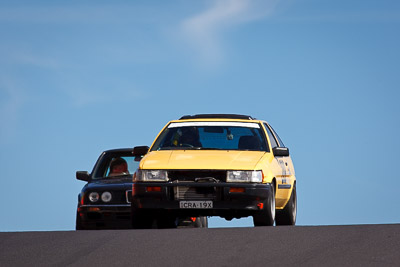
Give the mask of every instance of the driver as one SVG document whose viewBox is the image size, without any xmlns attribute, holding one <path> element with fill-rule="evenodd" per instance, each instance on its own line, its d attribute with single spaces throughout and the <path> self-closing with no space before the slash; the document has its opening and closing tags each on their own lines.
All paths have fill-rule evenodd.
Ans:
<svg viewBox="0 0 400 267">
<path fill-rule="evenodd" d="M 179 145 L 182 146 L 201 147 L 203 146 L 199 140 L 199 134 L 197 129 L 195 128 L 197 127 L 184 127 L 186 128 L 182 128 L 182 135 L 179 140 Z"/>
<path fill-rule="evenodd" d="M 113 176 L 124 175 L 129 174 L 127 162 L 124 159 L 120 158 L 115 158 L 111 161 L 110 166 L 110 172 L 108 176 Z"/>
</svg>

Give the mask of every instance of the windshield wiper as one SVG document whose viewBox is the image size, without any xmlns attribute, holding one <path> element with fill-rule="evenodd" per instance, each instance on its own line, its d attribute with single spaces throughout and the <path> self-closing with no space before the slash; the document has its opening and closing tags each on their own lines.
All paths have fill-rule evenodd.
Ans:
<svg viewBox="0 0 400 267">
<path fill-rule="evenodd" d="M 203 148 L 200 147 L 164 147 L 162 148 L 158 149 L 160 150 L 199 150 Z"/>
<path fill-rule="evenodd" d="M 231 150 L 231 149 L 217 148 L 210 148 L 206 147 L 204 148 L 204 147 L 199 149 L 204 150 Z"/>
<path fill-rule="evenodd" d="M 201 147 L 163 147 L 157 150 L 235 150 L 237 149 L 220 148 Z"/>
</svg>

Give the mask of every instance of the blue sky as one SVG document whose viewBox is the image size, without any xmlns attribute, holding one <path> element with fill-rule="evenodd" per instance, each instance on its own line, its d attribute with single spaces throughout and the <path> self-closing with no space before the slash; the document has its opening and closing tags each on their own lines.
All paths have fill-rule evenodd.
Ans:
<svg viewBox="0 0 400 267">
<path fill-rule="evenodd" d="M 259 0 L 193 1 L 172 1 L 0 1 L 0 168 L 0 208 L 1 212 L 0 231 L 70 230 L 74 228 L 77 196 L 84 183 L 75 179 L 76 170 L 91 170 L 99 154 L 107 149 L 150 144 L 160 130 L 168 121 L 186 114 L 207 113 L 231 113 L 246 114 L 269 121 L 290 149 L 298 181 L 298 225 L 400 223 L 398 192 L 400 176 L 397 172 L 400 144 L 399 94 L 400 76 L 400 1 Z M 229 222 L 211 217 L 210 227 L 252 226 L 251 218 Z"/>
</svg>

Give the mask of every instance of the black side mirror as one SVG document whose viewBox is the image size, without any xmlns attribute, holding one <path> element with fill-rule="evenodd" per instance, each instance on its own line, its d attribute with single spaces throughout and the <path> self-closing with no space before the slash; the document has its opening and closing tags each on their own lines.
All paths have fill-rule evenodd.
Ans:
<svg viewBox="0 0 400 267">
<path fill-rule="evenodd" d="M 133 151 L 133 155 L 136 157 L 141 157 L 148 153 L 149 147 L 147 146 L 137 146 L 135 147 L 134 147 Z"/>
<path fill-rule="evenodd" d="M 86 171 L 77 171 L 76 174 L 76 179 L 89 182 L 91 180 L 90 178 L 90 174 Z"/>
<path fill-rule="evenodd" d="M 277 147 L 273 148 L 273 153 L 275 157 L 278 156 L 283 156 L 281 157 L 289 156 L 289 149 L 285 147 Z"/>
</svg>

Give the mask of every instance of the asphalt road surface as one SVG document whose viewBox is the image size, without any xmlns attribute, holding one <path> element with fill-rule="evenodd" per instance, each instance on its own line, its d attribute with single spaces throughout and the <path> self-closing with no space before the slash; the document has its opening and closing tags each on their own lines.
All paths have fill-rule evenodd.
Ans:
<svg viewBox="0 0 400 267">
<path fill-rule="evenodd" d="M 321 226 L 272 227 L 202 229 L 124 230 L 80 231 L 36 232 L 0 232 L 0 266 L 139 266 L 300 266 L 400 266 L 400 224 L 386 225 Z"/>
</svg>

